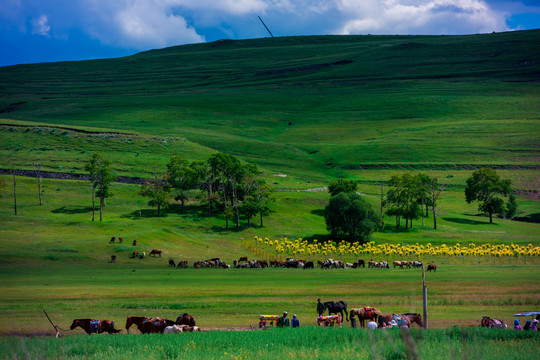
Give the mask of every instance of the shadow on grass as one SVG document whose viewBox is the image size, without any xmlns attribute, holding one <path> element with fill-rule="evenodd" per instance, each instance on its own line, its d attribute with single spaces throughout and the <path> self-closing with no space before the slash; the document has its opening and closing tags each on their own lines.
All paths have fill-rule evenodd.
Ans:
<svg viewBox="0 0 540 360">
<path fill-rule="evenodd" d="M 323 217 L 324 217 L 324 209 L 315 209 L 310 212 L 310 213 L 316 215 Z"/>
<path fill-rule="evenodd" d="M 448 218 L 444 217 L 446 218 L 442 218 L 443 220 L 460 224 L 468 225 L 499 225 L 495 223 L 492 224 L 489 224 L 489 221 L 481 221 L 468 219 L 458 218 Z"/>
<path fill-rule="evenodd" d="M 90 206 L 81 206 L 75 207 L 77 206 L 67 207 L 63 206 L 63 207 L 58 208 L 51 211 L 52 213 L 59 214 L 79 214 L 92 212 L 92 207 Z M 99 208 L 96 208 L 96 213 L 99 213 Z"/>
<path fill-rule="evenodd" d="M 158 216 L 157 209 L 144 209 L 140 210 L 137 210 L 127 214 L 122 215 L 121 218 L 127 218 L 132 220 L 136 220 L 144 218 L 158 218 Z M 161 209 L 159 218 L 167 217 L 168 215 L 166 211 L 166 210 Z"/>
</svg>

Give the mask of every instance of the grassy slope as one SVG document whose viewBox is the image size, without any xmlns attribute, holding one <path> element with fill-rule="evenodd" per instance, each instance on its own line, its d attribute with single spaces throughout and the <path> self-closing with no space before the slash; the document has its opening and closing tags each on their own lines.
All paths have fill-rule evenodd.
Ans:
<svg viewBox="0 0 540 360">
<path fill-rule="evenodd" d="M 538 225 L 499 220 L 490 226 L 484 218 L 472 217 L 477 206 L 464 203 L 463 184 L 471 170 L 429 170 L 432 165 L 491 164 L 517 166 L 534 164 L 538 141 L 538 93 L 539 65 L 531 61 L 539 52 L 538 31 L 459 37 L 397 37 L 391 36 L 280 38 L 192 45 L 142 53 L 132 57 L 108 60 L 30 65 L 0 68 L 0 109 L 14 109 L 1 115 L 0 166 L 30 169 L 30 163 L 37 160 L 48 170 L 80 172 L 92 152 L 101 151 L 112 160 L 118 175 L 149 176 L 156 164 L 161 170 L 171 154 L 179 154 L 191 160 L 204 159 L 215 150 L 227 151 L 259 164 L 277 188 L 296 189 L 322 186 L 339 174 L 360 180 L 360 189 L 376 205 L 379 189 L 376 184 L 402 171 L 401 164 L 427 169 L 448 187 L 440 202 L 439 230 L 421 229 L 417 220 L 413 231 L 375 233 L 375 241 L 453 243 L 509 242 L 538 245 Z M 47 293 L 51 300 L 42 302 L 67 320 L 79 308 L 100 313 L 106 307 L 118 319 L 133 308 L 117 308 L 116 287 L 131 270 L 148 269 L 146 281 L 157 286 L 168 315 L 184 305 L 223 327 L 234 308 L 229 301 L 222 318 L 201 306 L 199 297 L 178 304 L 179 286 L 158 283 L 165 278 L 167 257 L 195 259 L 220 256 L 228 261 L 246 254 L 240 243 L 257 235 L 272 237 L 319 237 L 326 233 L 321 211 L 328 199 L 327 193 L 276 193 L 275 213 L 267 219 L 265 229 L 243 227 L 240 231 L 223 231 L 223 219 L 200 218 L 205 210 L 193 205 L 181 216 L 175 206 L 164 218 L 156 218 L 132 185 L 114 185 L 115 198 L 108 200 L 104 223 L 91 223 L 88 183 L 45 180 L 44 206 L 38 207 L 35 180 L 18 178 L 19 216 L 12 215 L 10 194 L 0 199 L 0 249 L 4 258 L 0 273 L 12 276 L 13 283 L 0 285 L 7 290 L 2 306 L 21 319 L 31 307 L 31 319 L 38 320 L 41 307 L 30 304 L 16 309 L 15 304 L 34 303 Z M 491 269 L 466 265 L 473 274 L 469 288 L 494 276 L 519 280 L 519 285 L 504 281 L 488 290 L 495 298 L 496 314 L 503 317 L 514 310 L 525 288 L 531 291 L 522 304 L 527 307 L 538 305 L 538 278 L 535 265 Z M 461 266 L 449 265 L 449 278 L 459 276 L 446 294 L 436 299 L 443 307 L 436 311 L 436 320 L 475 295 L 459 290 L 468 281 L 460 276 Z M 355 306 L 365 302 L 393 307 L 393 293 L 380 302 L 380 283 L 366 285 L 374 292 L 366 299 L 363 291 L 351 294 L 356 275 L 344 273 L 336 281 L 351 282 L 347 292 L 333 288 L 327 296 L 349 296 Z M 134 263 L 127 259 L 132 247 L 106 245 L 112 235 L 139 240 L 140 249 L 164 248 L 165 259 Z M 320 291 L 319 276 L 308 275 L 286 285 L 293 288 L 307 281 L 306 293 L 292 302 L 308 317 L 312 311 L 308 304 Z M 105 293 L 106 300 L 94 304 L 86 290 L 69 295 L 67 287 L 80 281 L 89 268 L 97 274 L 86 283 Z M 241 317 L 245 323 L 257 312 L 259 303 L 249 299 L 264 290 L 254 285 L 253 294 L 239 297 L 244 306 Z M 129 303 L 148 305 L 135 278 L 125 289 Z M 74 278 L 56 280 L 51 292 L 41 285 L 35 295 L 20 284 L 44 284 L 62 274 L 67 265 Z M 469 300 L 462 321 L 478 318 L 488 304 Z M 49 128 L 50 124 L 105 132 L 118 131 L 138 134 L 90 134 Z M 537 170 L 500 170 L 502 176 L 513 179 L 536 174 Z M 192 283 L 215 284 L 218 278 L 207 272 L 192 277 Z M 538 204 L 519 199 L 521 208 L 526 214 L 540 213 Z M 385 284 L 403 280 L 408 290 L 414 277 L 375 277 Z M 270 272 L 268 277 L 270 292 L 279 287 L 280 272 Z M 395 165 L 393 169 L 359 170 L 359 164 Z M 232 294 L 246 291 L 241 279 L 231 278 Z M 117 271 L 111 271 L 107 260 L 112 253 L 119 255 Z M 276 312 L 284 294 L 269 300 Z M 210 310 L 220 302 L 217 297 L 207 301 Z M 417 307 L 417 300 L 407 298 L 407 306 Z M 275 172 L 289 174 L 286 178 L 271 176 Z M 69 297 L 77 304 L 63 307 Z M 352 63 L 329 65 L 346 59 Z M 39 320 L 39 328 L 47 328 L 47 323 Z M 251 284 L 260 281 L 255 274 Z"/>
</svg>

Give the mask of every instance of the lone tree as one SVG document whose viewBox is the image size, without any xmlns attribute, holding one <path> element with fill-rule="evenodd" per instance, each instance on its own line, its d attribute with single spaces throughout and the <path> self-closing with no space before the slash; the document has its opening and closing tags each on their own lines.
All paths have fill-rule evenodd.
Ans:
<svg viewBox="0 0 540 360">
<path fill-rule="evenodd" d="M 167 207 L 169 203 L 169 197 L 171 186 L 167 180 L 167 176 L 165 175 L 158 177 L 154 169 L 154 179 L 150 179 L 145 181 L 140 190 L 140 193 L 142 196 L 149 197 L 148 205 L 153 207 L 157 207 L 157 216 L 160 217 L 161 208 Z"/>
<path fill-rule="evenodd" d="M 357 188 L 357 183 L 354 181 L 343 179 L 339 179 L 330 183 L 328 187 L 328 190 L 331 196 L 334 196 L 342 192 L 348 193 L 351 192 L 356 192 Z"/>
<path fill-rule="evenodd" d="M 360 241 L 365 242 L 372 234 L 380 220 L 378 214 L 369 203 L 364 200 L 361 196 L 353 192 L 341 192 L 336 195 L 331 197 L 328 205 L 325 207 L 324 214 L 327 227 L 333 237 L 337 239 L 345 239 L 351 241 Z"/>
<path fill-rule="evenodd" d="M 487 168 L 481 168 L 481 169 L 474 171 L 471 177 L 466 180 L 467 185 L 465 191 L 467 204 L 477 200 L 479 203 L 478 210 L 489 214 L 490 223 L 493 223 L 492 216 L 493 214 L 502 213 L 505 211 L 504 201 L 499 196 L 508 196 L 511 192 L 511 184 L 510 180 L 501 180 L 498 174 L 493 169 Z"/>
<path fill-rule="evenodd" d="M 110 162 L 104 159 L 100 153 L 94 153 L 90 162 L 85 166 L 85 170 L 89 172 L 90 180 L 92 183 L 92 221 L 94 221 L 95 205 L 94 199 L 96 194 L 100 199 L 100 221 L 102 221 L 102 216 L 105 199 L 114 195 L 110 191 L 110 184 L 116 180 L 116 176 L 113 175 L 110 168 Z"/>
</svg>

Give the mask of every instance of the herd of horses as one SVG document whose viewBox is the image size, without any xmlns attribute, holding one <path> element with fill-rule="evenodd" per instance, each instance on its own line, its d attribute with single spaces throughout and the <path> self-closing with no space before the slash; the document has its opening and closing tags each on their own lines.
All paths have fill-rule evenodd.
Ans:
<svg viewBox="0 0 540 360">
<path fill-rule="evenodd" d="M 357 318 L 361 328 L 365 328 L 365 320 L 374 320 L 380 323 L 383 322 L 387 324 L 395 318 L 396 316 L 401 318 L 402 324 L 410 328 L 413 323 L 415 323 L 422 327 L 424 326 L 421 315 L 417 313 L 393 314 L 383 314 L 378 308 L 368 307 L 354 308 L 347 312 L 347 303 L 343 301 L 339 301 L 335 302 L 332 301 L 328 302 L 324 302 L 324 308 L 328 311 L 330 315 L 339 313 L 342 318 L 345 316 L 346 321 L 350 320 L 352 327 L 356 327 L 356 318 Z"/>
<path fill-rule="evenodd" d="M 142 334 L 159 333 L 171 333 L 188 332 L 201 331 L 199 327 L 196 326 L 196 322 L 194 317 L 186 313 L 184 313 L 177 318 L 176 321 L 158 317 L 134 316 L 127 317 L 125 328 L 128 334 L 132 325 L 135 325 Z M 98 333 L 102 333 L 106 332 L 112 334 L 120 332 L 120 329 L 115 329 L 113 321 L 109 320 L 79 319 L 74 319 L 70 329 L 73 330 L 78 327 L 82 328 L 87 334 Z"/>
</svg>

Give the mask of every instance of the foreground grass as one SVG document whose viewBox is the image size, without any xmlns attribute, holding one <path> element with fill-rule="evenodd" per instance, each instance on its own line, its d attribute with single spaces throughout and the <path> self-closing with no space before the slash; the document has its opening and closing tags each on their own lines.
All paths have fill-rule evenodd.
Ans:
<svg viewBox="0 0 540 360">
<path fill-rule="evenodd" d="M 2 358 L 39 359 L 165 359 L 281 359 L 288 358 L 311 359 L 444 359 L 508 359 L 510 355 L 512 359 L 531 359 L 533 354 L 540 344 L 538 333 L 476 328 L 451 328 L 443 330 L 414 330 L 410 331 L 386 330 L 373 331 L 343 328 L 338 329 L 312 328 L 294 329 L 273 329 L 265 331 L 231 332 L 216 331 L 204 333 L 137 335 L 81 335 L 65 337 L 60 339 L 39 337 L 29 338 L 8 337 L 0 340 L 0 353 Z"/>
</svg>

